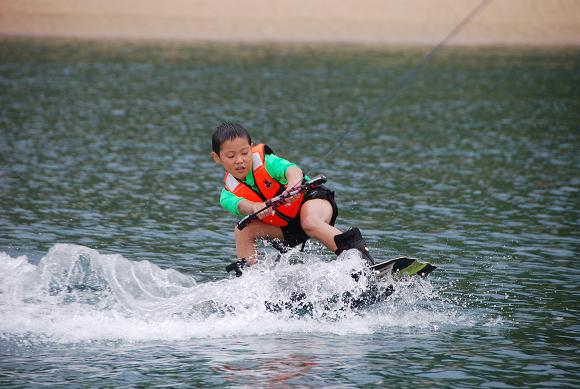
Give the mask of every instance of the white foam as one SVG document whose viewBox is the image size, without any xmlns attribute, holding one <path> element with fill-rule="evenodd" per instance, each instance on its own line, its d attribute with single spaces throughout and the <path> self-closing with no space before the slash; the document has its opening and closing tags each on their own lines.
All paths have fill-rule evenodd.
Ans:
<svg viewBox="0 0 580 389">
<path fill-rule="evenodd" d="M 192 277 L 170 269 L 162 269 L 147 261 L 135 262 L 118 255 L 106 255 L 80 245 L 58 244 L 51 248 L 36 267 L 23 256 L 15 258 L 0 252 L 0 335 L 5 336 L 21 335 L 44 338 L 59 342 L 76 342 L 98 340 L 144 341 L 291 333 L 367 334 L 390 327 L 437 329 L 440 325 L 466 325 L 469 321 L 459 309 L 439 300 L 430 283 L 424 280 L 405 280 L 388 300 L 361 311 L 353 310 L 337 296 L 347 292 L 355 296 L 363 292 L 367 286 L 365 276 L 356 283 L 350 275 L 353 269 L 362 269 L 363 261 L 356 252 L 347 252 L 331 263 L 312 256 L 305 258 L 304 263 L 291 265 L 284 259 L 278 263 L 266 260 L 244 272 L 243 277 L 197 284 Z M 300 293 L 302 297 L 294 302 L 294 310 L 287 310 L 284 304 Z M 281 307 L 279 313 L 267 309 L 266 300 Z M 297 314 L 300 303 L 306 314 Z"/>
</svg>

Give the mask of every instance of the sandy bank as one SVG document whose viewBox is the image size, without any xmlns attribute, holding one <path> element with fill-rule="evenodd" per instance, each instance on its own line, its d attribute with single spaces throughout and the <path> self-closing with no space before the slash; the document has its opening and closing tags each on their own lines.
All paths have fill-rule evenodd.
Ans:
<svg viewBox="0 0 580 389">
<path fill-rule="evenodd" d="M 218 1 L 200 0 L 98 0 L 89 1 L 67 0 L 1 0 L 0 5 L 0 36 L 23 36 L 155 40 L 262 42 L 336 42 L 392 44 L 436 44 L 481 0 L 222 0 Z M 580 45 L 580 0 L 494 0 L 450 43 L 465 45 Z"/>
</svg>

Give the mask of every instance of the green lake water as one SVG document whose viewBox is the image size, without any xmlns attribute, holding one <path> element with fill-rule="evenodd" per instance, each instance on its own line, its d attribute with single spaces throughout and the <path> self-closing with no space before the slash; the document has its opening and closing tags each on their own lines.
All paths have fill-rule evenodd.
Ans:
<svg viewBox="0 0 580 389">
<path fill-rule="evenodd" d="M 379 104 L 429 49 L 332 46 L 149 45 L 53 41 L 5 40 L 0 42 L 0 387 L 289 387 L 386 387 L 571 388 L 580 386 L 580 271 L 576 262 L 580 247 L 580 53 L 579 49 L 487 48 L 445 48 L 392 99 Z M 325 173 L 339 205 L 338 228 L 359 226 L 377 260 L 404 254 L 428 260 L 439 267 L 427 280 L 403 280 L 387 300 L 358 311 L 315 304 L 319 299 L 358 288 L 348 274 L 361 260 L 351 253 L 339 258 L 314 243 L 275 262 L 273 250 L 261 244 L 262 263 L 236 280 L 228 277 L 223 268 L 235 257 L 233 235 L 234 218 L 218 206 L 224 171 L 209 158 L 212 128 L 226 120 L 240 122 L 250 130 L 255 142 L 265 142 L 279 155 L 295 162 L 311 175 Z M 317 308 L 311 315 L 266 311 L 264 300 L 286 298 L 305 289 Z M 375 114 L 358 126 L 376 106 Z"/>
</svg>

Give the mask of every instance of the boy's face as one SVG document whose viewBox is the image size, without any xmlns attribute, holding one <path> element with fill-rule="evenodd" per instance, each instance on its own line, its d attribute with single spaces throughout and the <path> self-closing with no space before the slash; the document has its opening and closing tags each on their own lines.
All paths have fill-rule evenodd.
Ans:
<svg viewBox="0 0 580 389">
<path fill-rule="evenodd" d="M 227 172 L 231 174 L 239 180 L 243 180 L 252 168 L 252 157 L 251 146 L 247 138 L 242 137 L 238 137 L 231 140 L 227 140 L 221 144 L 219 155 L 213 151 L 211 154 L 215 162 L 223 165 Z"/>
</svg>

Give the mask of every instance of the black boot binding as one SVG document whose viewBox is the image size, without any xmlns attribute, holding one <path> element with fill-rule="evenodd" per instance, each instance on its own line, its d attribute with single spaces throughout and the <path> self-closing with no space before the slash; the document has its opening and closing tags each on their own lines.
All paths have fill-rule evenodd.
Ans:
<svg viewBox="0 0 580 389">
<path fill-rule="evenodd" d="M 360 231 L 357 227 L 353 227 L 345 232 L 335 236 L 334 240 L 337 246 L 336 255 L 340 255 L 344 250 L 352 249 L 353 248 L 358 250 L 361 252 L 362 258 L 366 260 L 370 267 L 376 263 L 370 254 L 366 246 L 365 240 L 362 236 Z"/>
<path fill-rule="evenodd" d="M 240 277 L 243 273 L 242 270 L 245 266 L 247 262 L 245 258 L 242 258 L 242 259 L 232 263 L 225 268 L 228 273 L 232 271 L 235 271 L 236 277 Z"/>
</svg>

